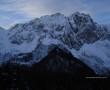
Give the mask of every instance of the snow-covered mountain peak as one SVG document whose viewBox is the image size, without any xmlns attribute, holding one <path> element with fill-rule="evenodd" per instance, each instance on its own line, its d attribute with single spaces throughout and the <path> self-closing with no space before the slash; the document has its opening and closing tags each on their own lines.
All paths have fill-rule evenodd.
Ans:
<svg viewBox="0 0 110 90">
<path fill-rule="evenodd" d="M 94 22 L 90 16 L 90 15 L 77 12 L 68 17 L 64 16 L 63 14 L 57 13 L 56 14 L 43 16 L 39 18 L 37 18 L 29 22 L 22 24 L 18 24 L 14 26 L 14 27 L 9 30 L 9 38 L 11 42 L 11 43 L 16 44 L 21 44 L 31 42 L 36 38 L 40 38 L 38 39 L 40 40 L 44 38 L 48 38 L 55 39 L 59 40 L 70 47 L 71 48 L 79 49 L 84 43 L 92 43 L 98 40 L 102 34 L 101 31 L 98 33 L 98 29 L 103 29 L 101 28 L 99 28 L 95 22 Z"/>
<path fill-rule="evenodd" d="M 70 17 L 72 17 L 75 23 L 76 24 L 80 26 L 82 24 L 93 24 L 93 21 L 90 15 L 88 14 L 87 14 L 76 12 L 77 13 L 73 13 Z"/>
<path fill-rule="evenodd" d="M 62 14 L 58 13 L 52 15 L 48 15 L 40 17 L 23 24 L 17 24 L 13 27 L 11 28 L 7 31 L 0 28 L 0 54 L 1 62 L 4 57 L 5 57 L 9 60 L 11 56 L 23 55 L 29 55 L 26 53 L 30 53 L 32 54 L 34 59 L 28 61 L 39 60 L 41 60 L 41 58 L 46 56 L 48 53 L 50 46 L 56 45 L 57 46 L 64 47 L 70 51 L 73 55 L 78 56 L 77 52 L 78 53 L 80 53 L 81 58 L 85 59 L 89 57 L 86 54 L 86 56 L 83 57 L 83 53 L 84 49 L 88 52 L 87 53 L 88 55 L 89 50 L 92 57 L 93 56 L 95 57 L 91 58 L 94 60 L 96 59 L 105 60 L 99 54 L 98 58 L 94 55 L 94 51 L 90 51 L 91 49 L 88 49 L 88 47 L 93 48 L 99 47 L 98 46 L 98 44 L 99 44 L 101 48 L 99 51 L 104 55 L 106 54 L 106 61 L 109 62 L 109 61 L 107 58 L 109 54 L 108 51 L 103 53 L 103 49 L 108 49 L 104 47 L 110 47 L 109 45 L 110 37 L 110 31 L 106 27 L 95 23 L 90 16 L 90 15 L 77 12 L 67 17 Z M 98 41 L 102 41 L 103 42 L 104 40 L 108 40 L 106 45 L 100 43 L 97 44 Z M 87 49 L 83 48 L 83 47 L 85 47 L 86 45 Z M 87 63 L 84 61 L 86 63 L 89 67 L 89 63 Z M 8 56 L 6 56 L 7 54 L 8 52 Z M 4 55 L 4 56 L 1 55 L 5 54 Z M 94 61 L 96 62 L 98 60 Z"/>
<path fill-rule="evenodd" d="M 54 25 L 52 26 L 57 25 L 64 25 L 66 21 L 66 18 L 63 14 L 57 13 L 56 14 L 44 16 L 40 18 L 41 22 L 46 25 L 50 26 Z"/>
</svg>

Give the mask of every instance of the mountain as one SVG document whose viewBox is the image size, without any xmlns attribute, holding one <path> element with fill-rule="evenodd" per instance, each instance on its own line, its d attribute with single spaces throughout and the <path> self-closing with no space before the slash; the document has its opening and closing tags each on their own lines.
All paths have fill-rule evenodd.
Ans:
<svg viewBox="0 0 110 90">
<path fill-rule="evenodd" d="M 24 64 L 21 65 L 21 64 L 14 62 L 11 61 L 14 60 L 23 62 L 25 59 L 25 62 L 29 62 L 30 59 L 31 61 L 33 57 L 32 53 L 21 54 L 15 57 L 10 59 L 10 61 L 2 65 L 2 67 L 0 67 L 0 80 L 1 84 L 0 85 L 0 90 L 2 86 L 2 90 L 10 89 L 14 88 L 15 89 L 17 88 L 26 90 L 27 88 L 33 90 L 43 90 L 38 88 L 47 88 L 50 90 L 50 88 L 53 89 L 62 87 L 67 88 L 66 90 L 69 88 L 74 88 L 72 87 L 74 82 L 76 83 L 77 82 L 78 84 L 74 86 L 80 85 L 80 89 L 82 86 L 82 88 L 88 85 L 88 87 L 91 88 L 89 85 L 91 85 L 91 84 L 87 82 L 83 85 L 78 83 L 77 78 L 78 80 L 81 78 L 88 76 L 94 76 L 96 75 L 94 71 L 85 64 L 78 59 L 74 57 L 73 56 L 70 51 L 69 51 L 65 48 L 61 48 L 56 45 L 52 45 L 51 50 L 45 57 L 41 59 L 39 63 L 35 63 L 35 61 L 31 66 Z M 79 89 L 79 86 L 78 87 Z"/>
<path fill-rule="evenodd" d="M 100 75 L 105 74 L 109 74 L 110 70 L 110 64 L 106 64 L 109 62 L 109 48 L 110 32 L 109 27 L 102 25 L 100 25 L 93 21 L 93 20 L 90 16 L 90 15 L 77 12 L 67 17 L 62 14 L 58 13 L 52 15 L 48 15 L 40 17 L 23 24 L 17 24 L 8 30 L 1 30 L 4 32 L 0 32 L 1 36 L 0 37 L 4 39 L 0 39 L 1 44 L 0 45 L 0 63 L 1 65 L 8 62 L 17 63 L 21 65 L 26 65 L 30 66 L 34 64 L 42 62 L 43 58 L 45 58 L 49 56 L 49 52 L 53 51 L 54 46 L 56 46 L 60 48 L 60 50 L 69 51 L 73 56 L 74 57 L 78 58 L 79 63 L 81 63 L 81 62 L 85 64 L 92 69 L 95 73 Z M 1 34 L 4 33 L 6 34 Z M 97 53 L 95 52 L 98 51 Z M 53 59 L 54 61 L 54 56 Z"/>
<path fill-rule="evenodd" d="M 43 72 L 48 73 L 48 72 L 59 73 L 66 73 L 64 72 L 72 74 L 73 76 L 77 77 L 79 76 L 80 78 L 82 74 L 82 76 L 88 76 L 86 75 L 90 76 L 95 75 L 94 71 L 85 64 L 79 61 L 77 58 L 73 57 L 73 56 L 68 50 L 64 50 L 58 47 L 59 46 L 54 46 L 53 50 L 49 52 L 47 56 L 42 59 L 41 62 L 34 64 L 33 65 L 33 69 L 31 69 L 37 71 L 35 72 L 45 73 Z"/>
<path fill-rule="evenodd" d="M 30 71 L 38 74 L 43 73 L 47 74 L 52 73 L 66 73 L 71 74 L 76 77 L 86 76 L 90 76 L 95 75 L 95 72 L 85 64 L 76 58 L 74 57 L 73 56 L 66 48 L 63 48 L 63 49 L 55 45 L 53 45 L 51 50 L 45 57 L 40 60 L 40 62 L 36 63 L 35 62 L 29 67 L 28 67 Z M 25 64 L 19 64 L 20 60 L 22 63 L 23 61 L 28 62 L 33 59 L 33 57 L 32 53 L 27 53 L 25 54 L 21 54 L 15 57 L 16 58 L 10 58 L 12 59 L 8 62 L 2 65 L 2 66 L 6 68 L 7 67 L 10 71 L 16 68 L 22 68 L 20 69 L 19 70 L 23 69 L 21 70 L 26 69 L 24 68 L 28 66 Z M 16 62 L 14 62 L 14 60 L 19 61 L 18 63 Z M 15 72 L 17 72 L 16 70 Z"/>
</svg>

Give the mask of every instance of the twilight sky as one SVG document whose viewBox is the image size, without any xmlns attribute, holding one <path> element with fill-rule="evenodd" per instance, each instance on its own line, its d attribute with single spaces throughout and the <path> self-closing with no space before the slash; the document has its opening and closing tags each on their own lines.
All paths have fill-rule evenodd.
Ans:
<svg viewBox="0 0 110 90">
<path fill-rule="evenodd" d="M 106 24 L 106 23 L 110 24 L 110 0 L 0 0 L 0 26 L 5 27 L 3 28 L 8 28 L 15 24 L 16 23 L 25 22 L 34 18 L 39 17 L 43 15 L 52 14 L 58 12 L 60 12 L 66 15 L 69 15 L 77 11 L 86 13 L 91 15 L 93 19 L 99 23 Z"/>
</svg>

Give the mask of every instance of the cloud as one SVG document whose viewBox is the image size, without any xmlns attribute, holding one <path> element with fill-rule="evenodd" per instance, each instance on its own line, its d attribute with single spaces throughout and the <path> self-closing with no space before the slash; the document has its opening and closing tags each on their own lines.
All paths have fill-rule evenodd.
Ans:
<svg viewBox="0 0 110 90">
<path fill-rule="evenodd" d="M 23 22 L 33 19 L 33 18 L 38 17 L 49 14 L 54 14 L 52 13 L 60 12 L 66 15 L 72 14 L 74 12 L 78 11 L 86 13 L 89 13 L 95 20 L 99 22 L 103 22 L 103 21 L 107 22 L 107 21 L 110 17 L 109 18 L 110 12 L 109 14 L 110 10 L 109 5 L 110 1 L 108 0 L 0 0 L 0 25 L 4 27 L 8 28 L 15 23 Z M 99 18 L 100 17 L 102 18 Z"/>
</svg>

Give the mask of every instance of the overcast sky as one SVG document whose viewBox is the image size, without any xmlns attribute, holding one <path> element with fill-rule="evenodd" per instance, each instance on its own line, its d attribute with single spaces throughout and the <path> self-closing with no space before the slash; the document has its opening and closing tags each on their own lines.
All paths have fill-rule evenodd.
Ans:
<svg viewBox="0 0 110 90">
<path fill-rule="evenodd" d="M 110 24 L 110 0 L 0 0 L 0 26 L 5 27 L 3 28 L 8 28 L 12 26 L 12 25 L 16 23 L 25 22 L 34 18 L 39 17 L 43 15 L 52 14 L 58 12 L 60 12 L 66 15 L 69 15 L 77 11 L 87 13 L 87 14 L 89 13 L 95 20 L 96 21 L 103 24 L 108 23 Z"/>
</svg>

